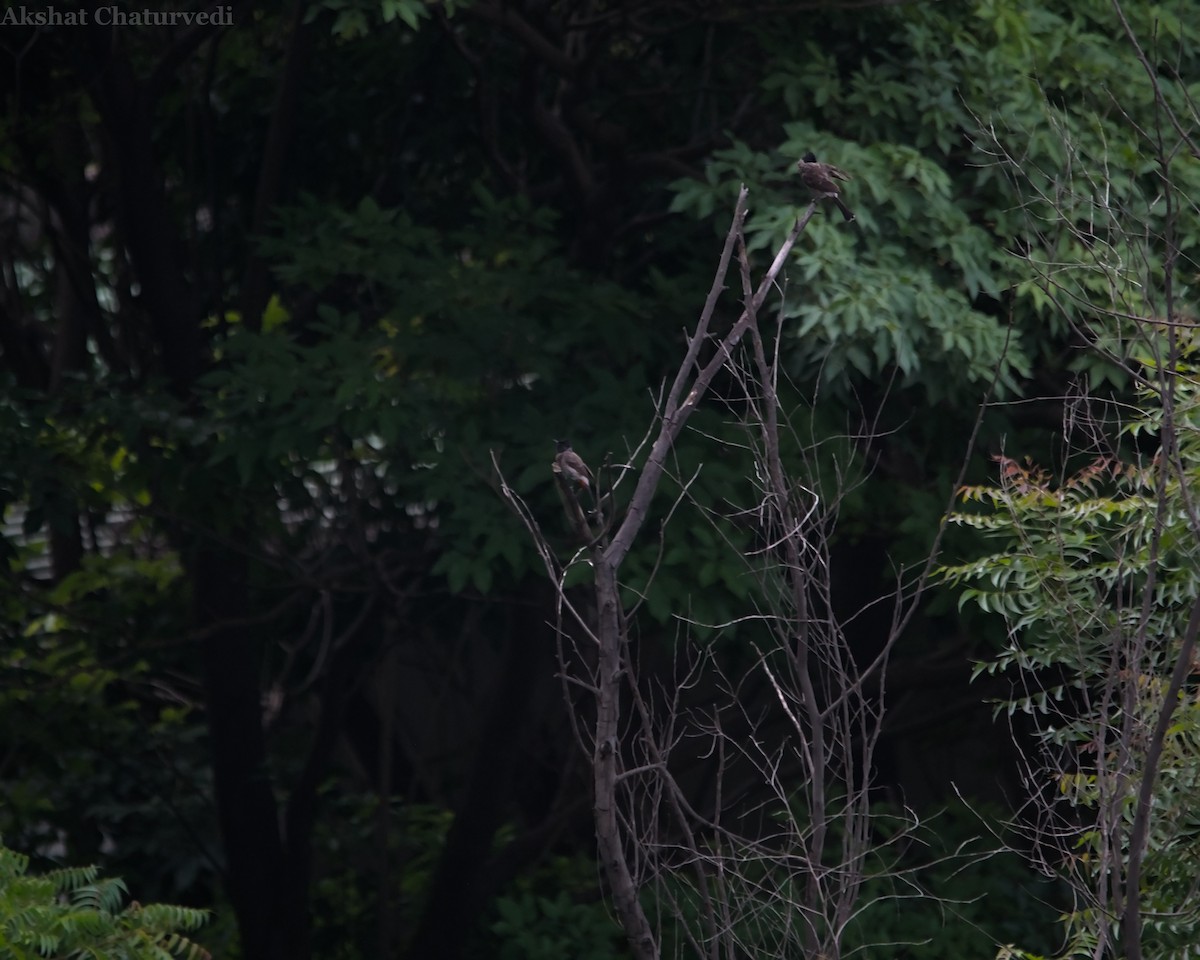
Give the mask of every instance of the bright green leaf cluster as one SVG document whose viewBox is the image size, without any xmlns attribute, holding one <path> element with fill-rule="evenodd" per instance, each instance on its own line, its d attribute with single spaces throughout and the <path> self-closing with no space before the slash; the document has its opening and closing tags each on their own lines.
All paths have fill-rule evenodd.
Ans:
<svg viewBox="0 0 1200 960">
<path fill-rule="evenodd" d="M 1005 618 L 1010 636 L 1005 648 L 977 668 L 977 673 L 1014 675 L 1019 691 L 1000 708 L 1033 714 L 1046 744 L 1077 759 L 1058 773 L 1058 793 L 1074 807 L 1089 809 L 1116 804 L 1131 818 L 1149 733 L 1159 714 L 1192 610 L 1200 595 L 1200 547 L 1194 534 L 1197 482 L 1200 478 L 1200 389 L 1195 368 L 1181 362 L 1171 373 L 1171 404 L 1164 405 L 1157 387 L 1141 391 L 1141 410 L 1123 431 L 1127 437 L 1158 438 L 1168 427 L 1177 440 L 1178 459 L 1101 456 L 1059 480 L 1035 464 L 999 456 L 1000 483 L 963 489 L 964 509 L 950 517 L 950 522 L 971 527 L 1000 544 L 998 551 L 940 571 L 946 582 L 961 589 L 960 604 L 971 603 Z M 1159 763 L 1142 878 L 1145 955 L 1166 958 L 1189 957 L 1200 912 L 1194 897 L 1195 861 L 1200 855 L 1200 824 L 1193 812 L 1200 800 L 1200 701 L 1186 688 L 1175 705 Z M 1095 943 L 1097 926 L 1110 920 L 1089 907 L 1068 915 L 1066 924 L 1077 947 Z M 1077 868 L 1086 873 L 1107 869 L 1094 854 L 1103 838 L 1084 829 L 1078 839 Z M 1118 750 L 1132 772 L 1117 778 L 1098 775 L 1116 763 Z"/>
<path fill-rule="evenodd" d="M 96 867 L 62 868 L 39 875 L 28 874 L 29 858 L 0 845 L 0 956 L 17 960 L 31 960 L 42 957 L 76 957 L 97 960 L 161 960 L 172 957 L 207 960 L 209 953 L 180 932 L 197 930 L 207 919 L 206 911 L 163 904 L 122 903 L 127 891 L 120 879 L 99 879 Z"/>
</svg>

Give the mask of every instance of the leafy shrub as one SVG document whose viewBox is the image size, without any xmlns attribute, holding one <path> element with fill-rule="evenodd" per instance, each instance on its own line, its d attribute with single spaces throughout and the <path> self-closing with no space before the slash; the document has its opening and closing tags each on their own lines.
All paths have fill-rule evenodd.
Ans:
<svg viewBox="0 0 1200 960">
<path fill-rule="evenodd" d="M 48 958 L 82 957 L 97 960 L 158 960 L 171 957 L 206 960 L 211 954 L 179 932 L 196 930 L 208 918 L 205 911 L 164 904 L 140 905 L 136 900 L 121 908 L 126 889 L 120 878 L 100 879 L 95 866 L 64 868 L 34 876 L 28 875 L 29 857 L 0 846 L 0 958 L 18 960 L 35 957 Z"/>
</svg>

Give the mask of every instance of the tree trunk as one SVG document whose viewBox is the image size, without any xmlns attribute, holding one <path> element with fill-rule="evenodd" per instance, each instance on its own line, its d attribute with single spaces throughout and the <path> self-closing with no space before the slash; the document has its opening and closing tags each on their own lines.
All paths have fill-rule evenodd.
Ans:
<svg viewBox="0 0 1200 960">
<path fill-rule="evenodd" d="M 244 557 L 207 546 L 197 547 L 191 564 L 196 623 L 202 634 L 203 666 L 217 807 L 226 858 L 226 884 L 238 923 L 243 955 L 249 960 L 305 960 L 309 951 L 306 862 L 294 863 L 285 871 L 285 851 L 280 837 L 279 813 L 268 767 L 260 698 L 263 647 L 252 626 L 247 626 L 248 598 L 246 586 L 247 562 Z"/>
</svg>

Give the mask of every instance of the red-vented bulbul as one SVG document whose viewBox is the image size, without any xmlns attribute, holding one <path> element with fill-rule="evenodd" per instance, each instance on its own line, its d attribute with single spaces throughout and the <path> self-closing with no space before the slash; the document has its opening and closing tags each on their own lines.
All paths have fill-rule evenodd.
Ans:
<svg viewBox="0 0 1200 960">
<path fill-rule="evenodd" d="M 837 180 L 850 181 L 850 177 L 833 165 L 817 161 L 815 155 L 809 150 L 797 164 L 797 170 L 802 181 L 818 199 L 830 199 L 835 202 L 847 222 L 855 220 L 853 212 L 848 208 L 841 198 Z"/>
<path fill-rule="evenodd" d="M 590 489 L 592 476 L 591 472 L 580 456 L 573 450 L 569 440 L 555 440 L 556 448 L 555 462 L 562 476 L 584 488 Z"/>
</svg>

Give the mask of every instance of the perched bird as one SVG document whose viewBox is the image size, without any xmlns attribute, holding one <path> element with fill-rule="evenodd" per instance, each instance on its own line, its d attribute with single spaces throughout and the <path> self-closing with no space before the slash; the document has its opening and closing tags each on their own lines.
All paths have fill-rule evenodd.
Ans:
<svg viewBox="0 0 1200 960">
<path fill-rule="evenodd" d="M 556 448 L 555 462 L 561 475 L 584 488 L 590 489 L 592 476 L 591 472 L 580 456 L 573 450 L 569 440 L 555 440 Z"/>
<path fill-rule="evenodd" d="M 797 164 L 797 170 L 803 182 L 817 199 L 832 199 L 841 211 L 846 221 L 849 222 L 855 219 L 853 212 L 847 207 L 841 198 L 837 180 L 850 181 L 850 177 L 833 165 L 817 161 L 815 155 L 809 150 Z"/>
</svg>

